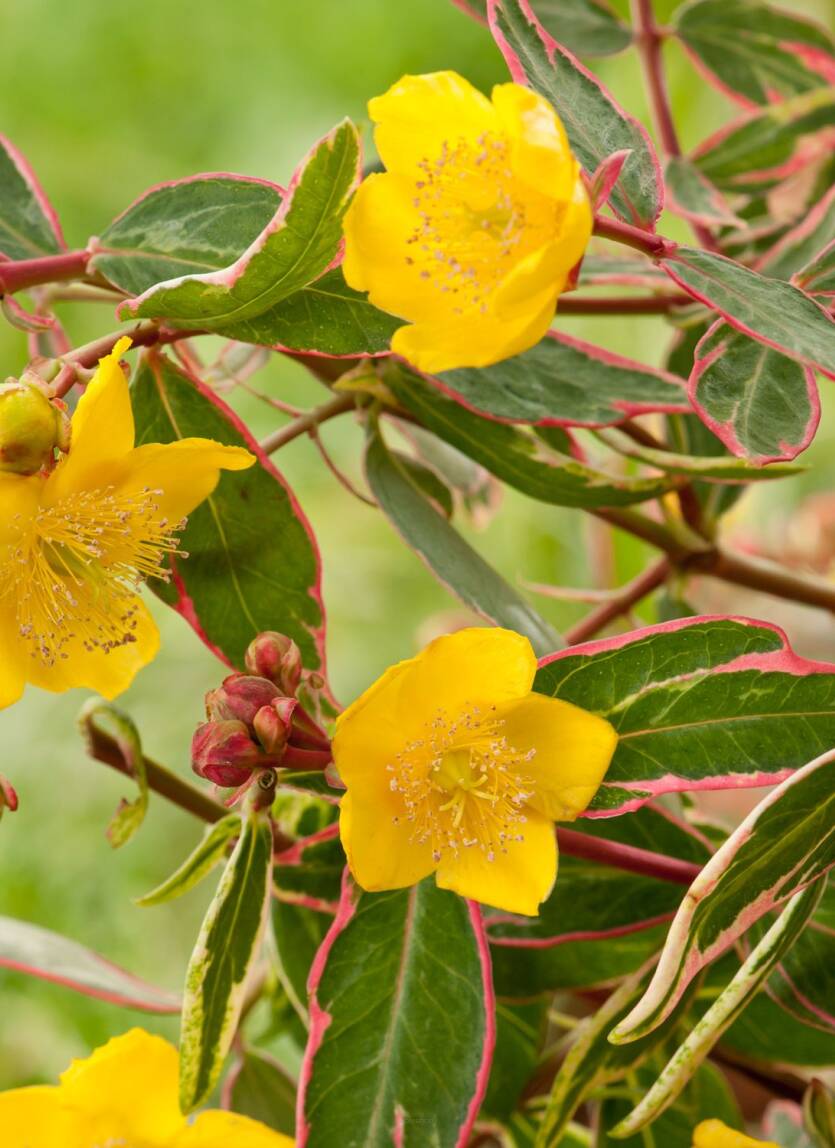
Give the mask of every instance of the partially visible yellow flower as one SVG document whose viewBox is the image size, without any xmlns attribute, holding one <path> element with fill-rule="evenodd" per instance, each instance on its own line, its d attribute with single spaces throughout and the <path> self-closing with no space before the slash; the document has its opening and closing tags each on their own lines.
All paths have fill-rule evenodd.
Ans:
<svg viewBox="0 0 835 1148">
<path fill-rule="evenodd" d="M 347 790 L 341 801 L 340 832 L 353 876 L 363 889 L 377 891 L 410 886 L 434 872 L 438 886 L 513 913 L 535 915 L 554 884 L 558 864 L 553 820 L 573 820 L 588 806 L 608 766 L 618 738 L 610 723 L 570 703 L 530 692 L 538 663 L 528 639 L 506 629 L 472 628 L 438 638 L 414 658 L 393 666 L 338 718 L 333 745 L 334 761 Z"/>
<path fill-rule="evenodd" d="M 0 475 L 0 709 L 19 699 L 27 682 L 55 692 L 84 685 L 111 699 L 126 688 L 138 670 L 153 659 L 160 643 L 157 628 L 138 595 L 139 582 L 150 576 L 164 576 L 163 562 L 167 553 L 175 553 L 184 518 L 213 491 L 222 469 L 236 470 L 248 467 L 256 460 L 248 451 L 200 438 L 134 447 L 134 424 L 127 381 L 118 362 L 131 341 L 125 337 L 102 359 L 73 416 L 70 450 L 49 473 Z"/>
<path fill-rule="evenodd" d="M 0 1093 L 0 1142 L 3 1148 L 165 1148 L 293 1148 L 293 1141 L 259 1122 L 226 1111 L 208 1110 L 189 1123 L 180 1111 L 178 1101 L 179 1053 L 170 1043 L 141 1029 L 133 1029 L 96 1050 L 88 1059 L 74 1061 L 61 1076 L 59 1086 L 34 1086 Z"/>
<path fill-rule="evenodd" d="M 404 77 L 385 94 L 369 102 L 369 114 L 376 125 L 375 142 L 387 173 L 370 175 L 360 186 L 345 217 L 344 277 L 353 288 L 367 292 L 373 304 L 412 323 L 395 331 L 391 348 L 422 370 L 432 372 L 467 366 L 484 366 L 516 354 L 537 343 L 547 331 L 570 272 L 583 255 L 592 230 L 592 213 L 578 164 L 571 153 L 563 125 L 549 103 L 527 88 L 509 82 L 495 87 L 490 101 L 454 71 Z"/>
<path fill-rule="evenodd" d="M 743 1133 L 730 1128 L 718 1119 L 711 1119 L 701 1122 L 694 1130 L 692 1148 L 780 1148 L 772 1141 L 767 1142 L 752 1138 Z"/>
</svg>

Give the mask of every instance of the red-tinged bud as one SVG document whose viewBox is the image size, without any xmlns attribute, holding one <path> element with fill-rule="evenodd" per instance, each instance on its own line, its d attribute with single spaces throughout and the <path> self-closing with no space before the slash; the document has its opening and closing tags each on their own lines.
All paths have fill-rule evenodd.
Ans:
<svg viewBox="0 0 835 1148">
<path fill-rule="evenodd" d="M 222 787 L 236 787 L 242 785 L 262 760 L 262 753 L 251 737 L 248 728 L 243 722 L 235 720 L 223 720 L 205 723 L 199 726 L 192 739 L 192 767 L 196 773 Z"/>
<path fill-rule="evenodd" d="M 302 670 L 302 658 L 298 647 L 294 641 L 285 635 L 272 631 L 260 633 L 250 644 L 245 656 L 246 668 L 250 674 L 259 675 L 272 681 L 288 696 L 294 696 L 301 680 Z"/>
<path fill-rule="evenodd" d="M 207 716 L 214 721 L 237 720 L 251 727 L 256 713 L 281 695 L 277 687 L 265 677 L 257 677 L 242 673 L 236 673 L 227 677 L 219 688 L 209 692 L 206 696 L 206 706 Z"/>
<path fill-rule="evenodd" d="M 278 697 L 258 711 L 254 718 L 253 725 L 256 734 L 265 751 L 271 755 L 282 755 L 291 736 L 294 710 L 298 704 L 294 698 Z"/>
<path fill-rule="evenodd" d="M 18 808 L 18 798 L 15 789 L 4 775 L 0 774 L 0 817 L 2 817 L 3 812 L 6 808 L 13 812 Z"/>
</svg>

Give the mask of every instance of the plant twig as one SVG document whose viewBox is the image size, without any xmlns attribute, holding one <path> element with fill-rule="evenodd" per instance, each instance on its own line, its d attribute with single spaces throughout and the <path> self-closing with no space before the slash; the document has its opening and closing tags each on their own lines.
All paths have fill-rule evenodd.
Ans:
<svg viewBox="0 0 835 1148">
<path fill-rule="evenodd" d="M 707 555 L 693 557 L 692 566 L 708 576 L 785 599 L 820 608 L 835 613 L 835 584 L 817 576 L 797 573 L 769 561 L 742 554 L 718 547 L 711 554 L 709 560 Z"/>
<path fill-rule="evenodd" d="M 593 837 L 559 825 L 557 832 L 559 849 L 564 854 L 598 862 L 626 871 L 648 876 L 663 881 L 689 886 L 702 870 L 700 865 L 651 851 L 602 838 Z"/>
<path fill-rule="evenodd" d="M 10 294 L 43 284 L 83 278 L 91 252 L 80 250 L 55 255 L 27 260 L 0 262 L 0 294 Z"/>
<path fill-rule="evenodd" d="M 597 215 L 594 224 L 594 234 L 602 238 L 606 238 L 640 251 L 654 259 L 662 258 L 671 254 L 676 249 L 677 243 L 656 233 L 644 230 L 623 222 Z"/>
<path fill-rule="evenodd" d="M 634 605 L 664 583 L 670 577 L 673 567 L 669 558 L 665 556 L 658 559 L 644 571 L 624 586 L 607 601 L 603 603 L 565 633 L 566 645 L 573 645 L 584 641 L 593 636 L 622 614 L 628 613 Z"/>
<path fill-rule="evenodd" d="M 266 437 L 261 443 L 261 448 L 266 454 L 270 454 L 302 435 L 309 433 L 322 423 L 352 409 L 355 405 L 355 399 L 352 393 L 338 394 L 327 402 L 303 415 Z"/>
<path fill-rule="evenodd" d="M 674 308 L 694 303 L 692 297 L 681 292 L 641 296 L 586 298 L 567 295 L 561 297 L 558 306 L 559 313 L 564 315 L 569 314 L 587 315 L 604 314 L 645 315 L 665 314 Z"/>
<path fill-rule="evenodd" d="M 137 324 L 133 328 L 115 331 L 74 349 L 61 357 L 64 364 L 52 384 L 53 392 L 56 396 L 60 397 L 67 393 L 77 381 L 76 368 L 89 369 L 96 366 L 100 358 L 110 354 L 118 340 L 124 336 L 131 337 L 133 347 L 170 344 L 205 332 L 190 330 L 169 329 L 149 320 Z"/>
</svg>

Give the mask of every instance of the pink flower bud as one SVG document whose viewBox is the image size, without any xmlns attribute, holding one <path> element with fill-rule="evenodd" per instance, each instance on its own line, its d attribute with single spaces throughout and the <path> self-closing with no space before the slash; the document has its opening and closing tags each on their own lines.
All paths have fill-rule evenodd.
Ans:
<svg viewBox="0 0 835 1148">
<path fill-rule="evenodd" d="M 259 675 L 272 681 L 288 696 L 294 696 L 301 680 L 302 668 L 301 652 L 295 642 L 285 635 L 272 631 L 268 631 L 260 634 L 251 642 L 245 656 L 245 664 L 249 673 Z"/>
<path fill-rule="evenodd" d="M 199 726 L 192 739 L 192 767 L 197 774 L 223 787 L 236 787 L 242 785 L 249 777 L 253 769 L 261 762 L 262 754 L 252 738 L 246 725 L 238 720 L 210 721 Z"/>
<path fill-rule="evenodd" d="M 264 677 L 257 677 L 237 672 L 227 677 L 219 688 L 209 692 L 206 696 L 206 706 L 207 716 L 214 721 L 237 720 L 251 727 L 256 713 L 274 699 L 281 696 L 276 686 Z"/>
<path fill-rule="evenodd" d="M 298 704 L 294 698 L 278 697 L 258 711 L 253 722 L 255 732 L 265 751 L 271 755 L 283 755 L 292 731 L 293 712 Z"/>
</svg>

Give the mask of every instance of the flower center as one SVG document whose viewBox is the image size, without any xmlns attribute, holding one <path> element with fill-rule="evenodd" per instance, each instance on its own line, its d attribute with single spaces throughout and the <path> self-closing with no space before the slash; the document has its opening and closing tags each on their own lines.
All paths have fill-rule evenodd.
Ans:
<svg viewBox="0 0 835 1148">
<path fill-rule="evenodd" d="M 478 848 L 489 862 L 500 852 L 505 853 L 512 842 L 524 840 L 525 804 L 533 794 L 532 780 L 524 775 L 524 765 L 534 757 L 534 749 L 520 754 L 502 734 L 503 720 L 495 717 L 495 706 L 486 712 L 474 705 L 452 720 L 442 711 L 426 726 L 424 736 L 408 744 L 387 767 L 391 775 L 390 789 L 402 797 L 403 814 L 393 817 L 396 824 L 403 822 L 411 829 L 410 843 L 431 845 L 434 861 L 440 862 L 446 850 L 457 856 L 461 849 Z"/>
<path fill-rule="evenodd" d="M 9 544 L 0 568 L 0 600 L 13 598 L 19 634 L 28 645 L 30 654 L 50 666 L 69 655 L 66 648 L 73 639 L 79 640 L 86 652 L 111 650 L 136 641 L 135 632 L 139 585 L 148 577 L 169 578 L 163 563 L 166 554 L 178 554 L 176 534 L 185 523 L 171 523 L 159 513 L 158 497 L 162 492 L 148 489 L 120 494 L 110 487 L 81 492 L 52 506 L 40 507 L 31 520 L 20 517 L 18 539 Z"/>
</svg>

